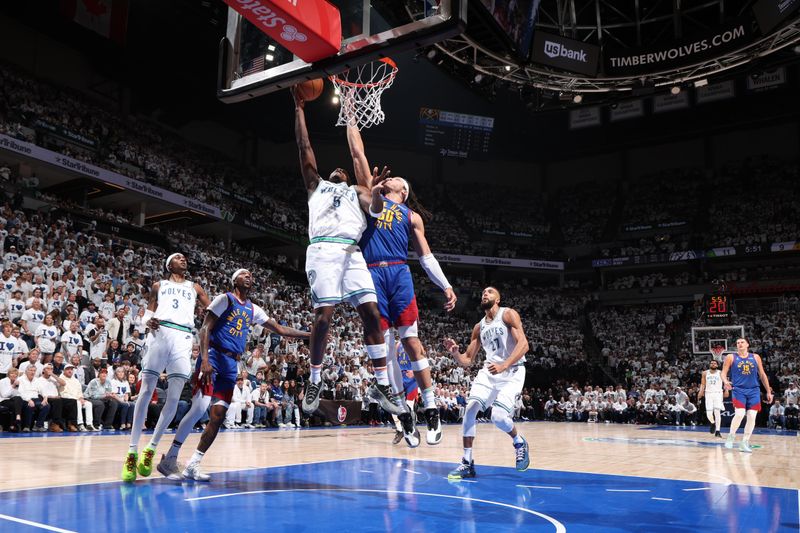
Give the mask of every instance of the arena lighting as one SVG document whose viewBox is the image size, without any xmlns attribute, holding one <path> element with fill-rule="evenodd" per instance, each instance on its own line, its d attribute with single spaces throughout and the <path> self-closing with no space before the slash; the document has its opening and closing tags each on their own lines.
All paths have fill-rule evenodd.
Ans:
<svg viewBox="0 0 800 533">
<path fill-rule="evenodd" d="M 504 67 L 506 72 L 510 72 L 512 68 L 510 65 L 505 65 L 505 67 Z"/>
<path fill-rule="evenodd" d="M 268 51 L 273 52 L 277 49 L 276 48 L 274 45 L 270 44 L 269 46 L 268 44 Z"/>
<path fill-rule="evenodd" d="M 703 78 L 698 80 L 694 82 L 694 86 L 695 88 L 699 88 L 704 87 L 708 85 L 708 80 L 707 78 Z"/>
<path fill-rule="evenodd" d="M 681 90 L 680 86 L 676 85 L 672 87 L 671 86 L 670 93 L 673 95 L 678 95 L 681 91 Z"/>
<path fill-rule="evenodd" d="M 270 53 L 267 53 L 265 57 L 266 61 L 270 62 L 274 61 L 274 55 Z"/>
<path fill-rule="evenodd" d="M 483 74 L 481 73 L 477 73 L 474 77 L 474 82 L 476 83 L 480 83 L 483 79 Z"/>
<path fill-rule="evenodd" d="M 575 104 L 579 104 L 581 103 L 583 99 L 582 95 L 578 94 L 577 94 L 573 96 L 573 101 Z"/>
<path fill-rule="evenodd" d="M 429 59 L 427 60 L 431 60 L 431 61 L 435 59 L 437 55 L 437 52 L 435 48 L 432 48 L 427 52 L 426 57 Z"/>
<path fill-rule="evenodd" d="M 331 100 L 332 104 L 336 105 L 339 104 L 339 97 L 337 96 L 333 96 Z"/>
</svg>

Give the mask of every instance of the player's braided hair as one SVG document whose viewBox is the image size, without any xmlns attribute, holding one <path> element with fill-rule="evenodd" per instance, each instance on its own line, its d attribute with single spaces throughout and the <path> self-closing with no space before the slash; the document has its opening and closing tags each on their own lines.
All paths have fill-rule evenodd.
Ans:
<svg viewBox="0 0 800 533">
<path fill-rule="evenodd" d="M 430 222 L 433 218 L 433 214 L 422 205 L 410 184 L 409 185 L 409 191 L 405 203 L 411 210 L 421 217 L 424 223 Z"/>
</svg>

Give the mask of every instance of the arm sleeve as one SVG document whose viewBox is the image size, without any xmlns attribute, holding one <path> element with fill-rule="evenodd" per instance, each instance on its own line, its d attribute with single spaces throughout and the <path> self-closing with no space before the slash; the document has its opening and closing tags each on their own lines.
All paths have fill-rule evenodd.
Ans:
<svg viewBox="0 0 800 533">
<path fill-rule="evenodd" d="M 428 254 L 419 258 L 420 264 L 432 282 L 436 284 L 440 289 L 445 290 L 452 287 L 449 283 L 438 262 L 433 254 Z"/>
<path fill-rule="evenodd" d="M 215 316 L 219 317 L 226 310 L 228 306 L 228 300 L 227 295 L 223 293 L 215 297 L 207 309 L 212 312 Z"/>
</svg>

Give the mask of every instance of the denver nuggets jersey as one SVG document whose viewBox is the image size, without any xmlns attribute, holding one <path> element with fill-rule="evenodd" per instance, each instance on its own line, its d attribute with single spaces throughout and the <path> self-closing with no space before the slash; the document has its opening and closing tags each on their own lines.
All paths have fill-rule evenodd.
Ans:
<svg viewBox="0 0 800 533">
<path fill-rule="evenodd" d="M 235 296 L 230 293 L 226 293 L 228 304 L 227 310 L 219 317 L 209 336 L 210 346 L 216 349 L 241 355 L 245 350 L 246 342 L 255 313 L 253 304 L 248 300 L 243 303 L 239 302 Z"/>
<path fill-rule="evenodd" d="M 712 372 L 707 369 L 705 379 L 706 377 L 706 393 L 711 394 L 717 393 L 718 394 L 722 394 L 723 388 L 722 380 L 720 371 Z"/>
<path fill-rule="evenodd" d="M 177 283 L 170 280 L 161 280 L 159 283 L 159 288 L 157 305 L 154 317 L 159 320 L 166 321 L 191 328 L 194 326 L 194 313 L 197 294 L 194 287 L 194 283 L 187 280 L 181 283 Z"/>
<path fill-rule="evenodd" d="M 740 357 L 738 353 L 733 355 L 733 363 L 731 367 L 732 383 L 734 389 L 759 389 L 758 378 L 758 367 L 753 353 L 748 353 L 746 357 Z"/>
<path fill-rule="evenodd" d="M 309 239 L 328 237 L 348 239 L 355 241 L 359 240 L 367 225 L 365 216 L 360 206 L 357 190 L 355 186 L 349 186 L 345 183 L 334 183 L 324 180 L 320 180 L 319 184 L 308 200 L 309 212 Z"/>
<path fill-rule="evenodd" d="M 497 313 L 492 321 L 487 323 L 485 317 L 480 323 L 480 337 L 482 345 L 486 354 L 486 363 L 501 363 L 508 359 L 513 352 L 516 345 L 516 341 L 510 333 L 508 327 L 503 321 L 503 316 L 507 308 L 500 307 Z M 523 363 L 525 360 L 524 356 L 520 359 L 519 363 Z"/>
<path fill-rule="evenodd" d="M 406 261 L 408 257 L 409 236 L 411 231 L 410 216 L 410 210 L 406 205 L 396 203 L 383 197 L 383 210 L 379 218 L 370 217 L 373 222 L 368 224 L 360 243 L 365 260 L 369 264 L 385 261 L 389 262 L 396 261 Z"/>
</svg>

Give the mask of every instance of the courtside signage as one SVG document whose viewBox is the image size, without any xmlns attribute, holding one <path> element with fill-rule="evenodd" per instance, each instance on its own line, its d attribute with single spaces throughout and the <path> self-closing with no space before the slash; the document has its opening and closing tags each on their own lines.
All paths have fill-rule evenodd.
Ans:
<svg viewBox="0 0 800 533">
<path fill-rule="evenodd" d="M 599 47 L 591 44 L 537 31 L 534 36 L 533 55 L 533 62 L 554 67 L 563 70 L 593 76 L 597 74 L 599 54 Z"/>
<path fill-rule="evenodd" d="M 224 0 L 230 7 L 282 46 L 307 63 L 311 63 L 337 54 L 341 46 L 342 35 L 340 14 L 336 7 L 324 0 Z"/>
</svg>

